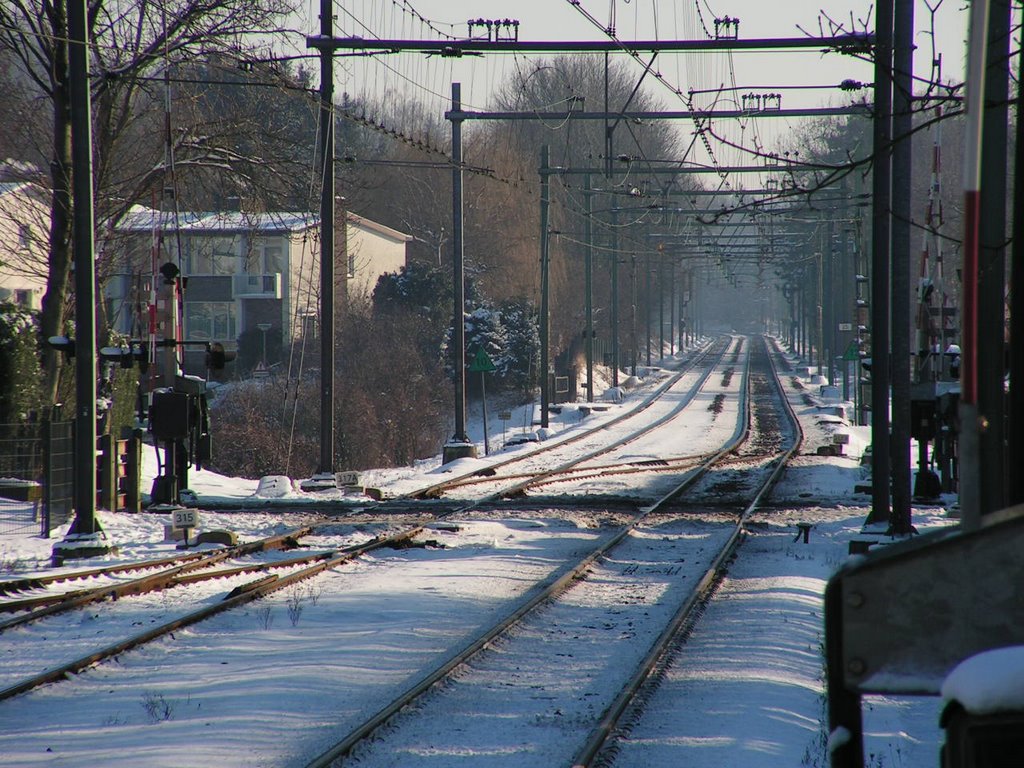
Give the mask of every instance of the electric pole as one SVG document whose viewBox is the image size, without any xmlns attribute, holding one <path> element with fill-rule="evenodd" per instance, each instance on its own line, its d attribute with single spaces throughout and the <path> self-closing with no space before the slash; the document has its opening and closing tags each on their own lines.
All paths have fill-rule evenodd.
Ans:
<svg viewBox="0 0 1024 768">
<path fill-rule="evenodd" d="M 97 446 L 96 408 L 97 380 L 93 182 L 91 122 L 91 102 L 88 78 L 87 0 L 72 0 L 68 4 L 68 52 L 73 180 L 73 249 L 74 259 L 76 374 L 76 413 L 74 425 L 74 495 L 75 516 L 65 538 L 52 548 L 54 564 L 61 564 L 65 559 L 100 556 L 115 550 L 109 543 L 96 514 L 97 478 L 96 450 Z"/>
</svg>

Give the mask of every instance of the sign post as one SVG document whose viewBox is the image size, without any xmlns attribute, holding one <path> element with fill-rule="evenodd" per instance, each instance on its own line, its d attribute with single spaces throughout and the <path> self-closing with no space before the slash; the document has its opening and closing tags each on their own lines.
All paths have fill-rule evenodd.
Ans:
<svg viewBox="0 0 1024 768">
<path fill-rule="evenodd" d="M 493 372 L 496 368 L 493 362 L 481 346 L 470 364 L 468 371 L 473 372 L 479 372 L 480 374 L 483 417 L 483 427 L 485 455 L 489 455 L 489 448 L 487 414 L 485 384 L 485 374 L 488 372 Z"/>
<path fill-rule="evenodd" d="M 177 508 L 173 509 L 172 516 L 173 527 L 183 529 L 184 535 L 184 541 L 181 548 L 187 549 L 189 546 L 189 530 L 199 526 L 199 515 L 198 510 L 189 508 Z"/>
<path fill-rule="evenodd" d="M 505 435 L 507 422 L 511 419 L 511 412 L 507 410 L 499 411 L 499 418 L 502 422 L 502 446 L 506 445 L 505 444 Z"/>
</svg>

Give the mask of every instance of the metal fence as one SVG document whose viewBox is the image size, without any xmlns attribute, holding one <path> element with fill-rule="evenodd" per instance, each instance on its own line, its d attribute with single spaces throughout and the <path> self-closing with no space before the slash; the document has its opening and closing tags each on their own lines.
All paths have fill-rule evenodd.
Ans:
<svg viewBox="0 0 1024 768">
<path fill-rule="evenodd" d="M 74 423 L 70 421 L 45 421 L 42 425 L 42 435 L 44 466 L 43 508 L 40 520 L 40 535 L 47 538 L 53 529 L 62 525 L 70 519 L 74 512 Z"/>
<path fill-rule="evenodd" d="M 49 536 L 51 530 L 70 519 L 73 509 L 73 422 L 44 420 L 40 422 L 0 424 L 0 534 L 23 534 L 38 531 L 44 537 Z"/>
</svg>

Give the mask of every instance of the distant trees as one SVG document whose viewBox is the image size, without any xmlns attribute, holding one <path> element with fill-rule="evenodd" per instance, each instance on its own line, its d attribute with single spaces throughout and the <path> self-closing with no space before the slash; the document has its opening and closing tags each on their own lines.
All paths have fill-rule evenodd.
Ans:
<svg viewBox="0 0 1024 768">
<path fill-rule="evenodd" d="M 219 392 L 211 404 L 211 431 L 213 442 L 212 468 L 227 475 L 254 478 L 275 474 L 310 477 L 316 470 L 319 453 L 319 408 L 286 409 L 282 406 L 287 397 L 314 405 L 319 403 L 317 380 L 311 377 L 289 382 L 282 377 L 271 378 L 241 382 Z"/>
<path fill-rule="evenodd" d="M 539 367 L 540 347 L 537 311 L 527 299 L 505 301 L 497 308 L 485 303 L 464 314 L 465 332 L 465 363 L 468 369 L 481 349 L 496 367 L 488 376 L 488 381 L 497 389 L 529 396 L 539 381 Z M 453 372 L 453 351 L 450 347 L 451 332 L 445 336 L 444 349 L 446 370 L 451 376 Z M 472 376 L 467 379 L 467 392 L 479 394 L 480 389 L 478 377 Z"/>
<path fill-rule="evenodd" d="M 569 170 L 600 169 L 591 179 L 591 187 L 603 190 L 592 198 L 595 213 L 591 221 L 598 257 L 609 255 L 611 209 L 620 209 L 620 220 L 637 220 L 636 207 L 659 201 L 662 188 L 642 183 L 631 197 L 635 180 L 650 163 L 675 157 L 678 138 L 669 121 L 610 122 L 611 140 L 606 143 L 605 124 L 599 120 L 522 120 L 490 124 L 467 151 L 469 161 L 495 168 L 500 178 L 523 180 L 505 184 L 474 177 L 471 183 L 483 189 L 475 208 L 467 233 L 467 252 L 482 262 L 482 282 L 495 302 L 527 296 L 539 304 L 539 164 L 541 144 L 549 145 L 551 165 Z M 497 109 L 521 112 L 559 112 L 573 109 L 604 110 L 607 77 L 607 109 L 657 110 L 660 104 L 644 90 L 634 91 L 636 73 L 626 61 L 611 61 L 606 73 L 603 59 L 586 56 L 566 56 L 539 61 L 520 77 L 505 84 L 495 97 Z M 551 277 L 551 337 L 555 354 L 564 350 L 582 329 L 583 284 L 584 176 L 569 173 L 550 177 Z M 604 307 L 611 302 L 607 259 L 597 261 L 595 292 Z M 628 231 L 620 227 L 622 251 L 635 250 L 637 244 L 628 242 Z M 628 291 L 619 295 L 623 317 L 628 310 Z M 598 318 L 599 333 L 607 333 L 606 314 Z M 611 178 L 599 173 L 610 160 Z M 665 181 L 677 191 L 682 189 L 677 182 Z M 643 211 L 640 221 L 654 214 Z"/>
<path fill-rule="evenodd" d="M 357 469 L 375 466 L 400 466 L 410 464 L 414 459 L 434 455 L 440 448 L 450 413 L 451 399 L 436 350 L 426 350 L 418 338 L 416 317 L 408 314 L 382 317 L 352 308 L 343 321 L 338 350 L 338 379 L 336 455 L 341 466 Z"/>
<path fill-rule="evenodd" d="M 961 235 L 962 153 L 964 122 L 962 113 L 947 105 L 940 110 L 933 105 L 917 112 L 914 117 L 913 156 L 911 185 L 912 205 L 912 247 L 915 253 L 922 242 L 928 241 L 933 259 L 940 246 L 946 257 L 946 277 L 954 293 L 958 292 L 957 281 L 953 279 L 959 264 L 959 247 Z M 793 135 L 791 149 L 798 153 L 801 161 L 825 163 L 835 167 L 830 171 L 795 171 L 796 188 L 787 193 L 795 206 L 808 203 L 815 208 L 825 207 L 818 201 L 842 181 L 850 197 L 845 204 L 852 207 L 846 213 L 852 217 L 860 216 L 867 224 L 871 218 L 867 205 L 873 156 L 871 120 L 862 117 L 817 119 Z M 928 199 L 933 183 L 937 184 L 938 197 L 933 204 L 933 222 L 927 222 Z M 936 142 L 941 138 L 938 147 L 941 163 L 934 169 Z M 933 170 L 939 171 L 933 179 Z"/>
<path fill-rule="evenodd" d="M 479 375 L 469 375 L 468 371 L 477 355 L 483 352 L 496 368 L 490 375 L 499 381 L 507 369 L 506 349 L 507 345 L 506 331 L 497 312 L 489 306 L 477 306 L 476 308 L 463 314 L 465 334 L 465 357 L 464 362 L 467 373 L 467 392 L 480 393 Z M 445 369 L 449 376 L 454 376 L 454 367 L 457 350 L 452 347 L 452 332 L 445 336 L 444 349 Z"/>
<path fill-rule="evenodd" d="M 312 79 L 309 70 L 289 64 L 252 61 L 244 51 L 212 51 L 196 58 L 172 64 L 173 128 L 179 135 L 175 164 L 179 195 L 190 210 L 220 210 L 237 206 L 244 211 L 317 210 L 319 190 L 310 187 L 310 179 L 317 134 L 318 105 L 312 94 Z"/>
<path fill-rule="evenodd" d="M 451 270 L 428 262 L 412 261 L 396 273 L 385 274 L 380 277 L 372 297 L 373 312 L 376 317 L 411 315 L 417 318 L 421 327 L 420 335 L 426 346 L 438 351 L 442 337 L 450 325 L 453 315 L 454 292 L 452 286 Z M 467 280 L 466 295 L 468 303 L 473 301 L 476 291 L 474 280 Z"/>
<path fill-rule="evenodd" d="M 527 299 L 539 305 L 539 154 L 541 144 L 550 144 L 552 164 L 571 169 L 605 167 L 605 126 L 597 120 L 547 122 L 523 120 L 484 124 L 467 121 L 464 125 L 465 188 L 464 252 L 467 269 L 483 297 L 496 306 L 505 301 Z M 351 151 L 339 141 L 339 156 L 354 155 L 352 164 L 346 166 L 346 196 L 351 196 L 354 208 L 414 236 L 410 251 L 414 259 L 439 265 L 451 264 L 450 168 L 439 162 L 442 156 L 395 140 L 374 147 L 360 137 L 360 147 Z M 551 338 L 557 351 L 577 337 L 582 327 L 582 282 L 583 178 L 577 174 L 552 178 Z M 606 96 L 604 60 L 585 56 L 566 56 L 541 61 L 500 88 L 494 98 L 494 108 L 522 112 L 563 110 L 571 106 L 601 110 Z M 616 176 L 608 182 L 599 174 L 591 182 L 605 191 L 595 197 L 594 233 L 602 256 L 607 254 L 609 208 L 638 204 L 621 181 L 623 171 L 675 156 L 677 134 L 667 121 L 650 121 L 642 125 L 621 121 L 613 131 Z M 657 102 L 642 90 L 633 95 L 635 71 L 625 62 L 613 61 L 608 71 L 609 109 L 657 110 Z M 405 117 L 420 135 L 447 138 L 450 128 L 436 115 L 423 114 L 407 106 Z M 388 123 L 392 110 L 369 104 L 347 107 L 345 125 L 359 119 L 366 110 Z M 596 271 L 602 303 L 607 303 L 607 261 Z M 637 192 L 655 199 L 662 190 L 645 187 Z M 478 306 L 468 301 L 467 312 Z M 450 281 L 449 268 L 442 275 Z M 619 299 L 626 305 L 625 291 Z"/>
<path fill-rule="evenodd" d="M 528 394 L 539 381 L 539 368 L 540 346 L 537 309 L 528 299 L 508 299 L 499 306 L 499 312 L 506 336 L 503 377 L 507 387 Z"/>
</svg>

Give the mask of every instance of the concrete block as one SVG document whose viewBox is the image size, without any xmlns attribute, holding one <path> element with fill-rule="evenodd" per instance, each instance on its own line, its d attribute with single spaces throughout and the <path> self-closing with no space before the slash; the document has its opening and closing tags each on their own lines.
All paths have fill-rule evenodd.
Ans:
<svg viewBox="0 0 1024 768">
<path fill-rule="evenodd" d="M 208 543 L 219 544 L 227 546 L 236 546 L 238 542 L 238 535 L 233 531 L 222 529 L 215 529 L 200 532 L 196 535 L 195 540 L 197 544 Z"/>
<path fill-rule="evenodd" d="M 841 445 L 824 445 L 817 448 L 817 455 L 826 456 L 845 456 L 845 446 Z"/>
<path fill-rule="evenodd" d="M 831 385 L 822 385 L 819 390 L 820 396 L 823 400 L 832 401 L 837 401 L 841 399 L 841 394 L 839 388 Z"/>
</svg>

